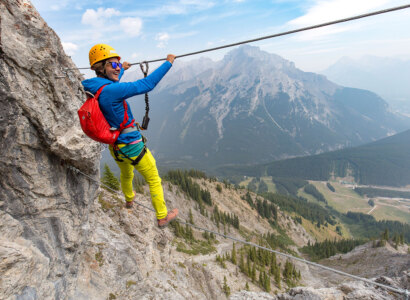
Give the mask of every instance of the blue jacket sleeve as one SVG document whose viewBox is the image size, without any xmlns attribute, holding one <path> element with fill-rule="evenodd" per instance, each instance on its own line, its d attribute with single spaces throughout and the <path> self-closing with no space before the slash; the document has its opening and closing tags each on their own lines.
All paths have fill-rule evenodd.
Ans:
<svg viewBox="0 0 410 300">
<path fill-rule="evenodd" d="M 125 68 L 121 68 L 121 70 L 119 75 L 119 79 L 120 81 L 123 75 L 125 70 L 123 69 Z"/>
<path fill-rule="evenodd" d="M 160 81 L 165 75 L 172 66 L 170 62 L 166 61 L 159 67 L 153 72 L 145 78 L 138 80 L 134 82 L 123 82 L 125 83 L 117 82 L 118 83 L 108 85 L 105 89 L 108 94 L 115 95 L 115 99 L 126 99 L 133 96 L 146 93 L 152 90 Z"/>
</svg>

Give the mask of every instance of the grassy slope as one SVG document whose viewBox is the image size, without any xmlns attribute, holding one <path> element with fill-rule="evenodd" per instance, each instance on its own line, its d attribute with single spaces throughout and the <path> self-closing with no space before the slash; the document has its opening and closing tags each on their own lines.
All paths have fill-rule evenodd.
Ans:
<svg viewBox="0 0 410 300">
<path fill-rule="evenodd" d="M 332 186 L 335 188 L 335 192 L 330 191 L 327 187 L 325 182 L 316 182 L 310 181 L 324 196 L 328 202 L 329 205 L 341 213 L 345 213 L 349 211 L 359 212 L 366 213 L 372 208 L 363 197 L 357 194 L 352 190 L 338 183 L 332 182 Z"/>
<path fill-rule="evenodd" d="M 310 183 L 314 184 L 319 191 L 324 195 L 329 205 L 341 213 L 345 213 L 349 211 L 367 213 L 373 208 L 367 203 L 369 200 L 357 194 L 351 189 L 343 185 L 336 182 L 330 182 L 336 191 L 332 193 L 327 187 L 325 182 L 310 181 Z M 382 201 L 376 200 L 376 205 L 378 206 L 371 214 L 378 220 L 396 220 L 401 222 L 410 223 L 410 214 L 397 207 L 391 206 L 391 201 Z"/>
<path fill-rule="evenodd" d="M 320 230 L 315 224 L 314 224 L 308 220 L 302 218 L 302 225 L 309 234 L 313 236 L 316 240 L 320 242 L 326 240 L 326 239 L 330 240 L 346 238 L 350 238 L 352 237 L 348 229 L 342 224 L 338 224 L 333 226 L 331 225 L 325 226 L 321 226 Z M 336 231 L 336 227 L 337 225 L 341 226 L 342 230 L 342 235 L 337 234 Z"/>
<path fill-rule="evenodd" d="M 330 191 L 326 185 L 326 182 L 318 181 L 308 181 L 312 184 L 322 193 L 328 202 L 329 206 L 342 213 L 346 213 L 349 211 L 367 213 L 373 208 L 367 203 L 368 199 L 357 194 L 350 188 L 337 182 L 330 182 L 335 189 L 335 192 Z M 326 227 L 322 226 L 319 230 L 316 225 L 302 217 L 302 224 L 306 231 L 319 241 L 322 241 L 326 239 L 351 238 L 353 234 L 349 231 L 355 228 L 350 228 L 344 224 L 338 224 L 342 229 L 342 236 L 336 233 L 336 225 Z M 375 217 L 376 220 L 394 220 L 407 223 L 410 223 L 410 214 L 397 207 L 392 206 L 392 202 L 383 199 L 379 200 L 377 198 L 376 202 L 377 208 L 370 213 Z M 304 197 L 309 201 L 320 205 L 324 207 L 324 203 L 317 200 L 312 196 L 304 192 L 303 188 L 298 191 L 298 195 Z M 276 192 L 275 186 L 272 182 L 271 177 L 261 177 L 267 184 L 270 192 Z M 245 185 L 251 181 L 251 179 L 248 179 L 240 184 Z"/>
<path fill-rule="evenodd" d="M 394 220 L 402 222 L 410 223 L 410 215 L 409 213 L 404 211 L 399 208 L 395 207 L 378 205 L 378 202 L 376 202 L 377 207 L 376 208 L 372 213 L 373 216 L 378 220 L 386 219 L 390 220 Z"/>
<path fill-rule="evenodd" d="M 261 177 L 261 181 L 262 180 L 266 183 L 268 187 L 268 191 L 274 193 L 278 192 L 277 191 L 275 185 L 272 180 L 272 178 L 271 176 L 267 176 L 265 177 Z M 253 177 L 250 177 L 245 180 L 239 183 L 240 186 L 247 187 L 250 182 L 252 181 Z M 257 188 L 259 187 L 259 183 L 255 185 L 257 186 Z"/>
<path fill-rule="evenodd" d="M 276 193 L 277 192 L 276 187 L 272 180 L 272 177 L 270 176 L 266 176 L 268 177 L 261 177 L 262 180 L 266 183 L 268 187 L 268 191 L 274 193 Z"/>
</svg>

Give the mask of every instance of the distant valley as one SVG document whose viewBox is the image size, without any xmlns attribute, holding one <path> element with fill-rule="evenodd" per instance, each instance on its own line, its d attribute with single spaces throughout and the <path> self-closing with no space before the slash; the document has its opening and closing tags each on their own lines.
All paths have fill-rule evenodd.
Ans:
<svg viewBox="0 0 410 300">
<path fill-rule="evenodd" d="M 252 176 L 261 176 L 265 175 L 276 177 L 297 178 L 311 180 L 330 180 L 337 177 L 350 177 L 350 181 L 360 184 L 368 185 L 391 186 L 405 186 L 410 184 L 410 130 L 372 143 L 361 146 L 334 151 L 311 156 L 307 156 L 272 162 L 268 164 L 230 166 L 219 167 L 216 172 L 221 173 L 226 176 L 233 176 L 238 174 Z"/>
</svg>

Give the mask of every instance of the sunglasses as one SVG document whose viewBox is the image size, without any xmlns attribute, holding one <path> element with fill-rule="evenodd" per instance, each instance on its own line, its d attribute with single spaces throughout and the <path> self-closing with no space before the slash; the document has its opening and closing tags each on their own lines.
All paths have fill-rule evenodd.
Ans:
<svg viewBox="0 0 410 300">
<path fill-rule="evenodd" d="M 118 62 L 119 63 L 115 62 L 107 62 L 112 65 L 110 66 L 114 69 L 118 68 L 116 67 L 122 68 L 122 64 Z"/>
</svg>

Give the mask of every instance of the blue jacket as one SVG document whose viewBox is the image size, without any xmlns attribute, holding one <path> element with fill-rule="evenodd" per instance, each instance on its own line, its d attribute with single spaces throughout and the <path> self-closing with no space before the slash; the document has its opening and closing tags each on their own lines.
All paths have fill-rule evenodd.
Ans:
<svg viewBox="0 0 410 300">
<path fill-rule="evenodd" d="M 124 113 L 123 100 L 137 95 L 146 93 L 152 90 L 159 82 L 172 66 L 170 62 L 166 61 L 152 73 L 145 78 L 134 82 L 117 82 L 104 78 L 96 77 L 82 81 L 85 90 L 95 94 L 101 86 L 106 85 L 101 93 L 99 97 L 99 102 L 100 108 L 110 126 L 118 128 L 124 119 Z M 120 134 L 116 143 L 129 143 L 141 139 L 141 135 L 139 131 L 136 131 L 125 134 Z M 127 101 L 129 121 L 126 125 L 127 125 L 133 120 L 133 115 Z M 120 80 L 125 70 L 121 69 Z"/>
</svg>

